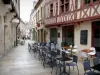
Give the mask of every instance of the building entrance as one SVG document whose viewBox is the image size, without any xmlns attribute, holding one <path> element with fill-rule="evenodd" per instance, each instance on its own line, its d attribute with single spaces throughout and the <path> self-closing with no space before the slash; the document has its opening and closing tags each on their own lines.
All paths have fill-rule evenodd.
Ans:
<svg viewBox="0 0 100 75">
<path fill-rule="evenodd" d="M 55 28 L 51 28 L 50 31 L 50 42 L 57 43 L 57 29 Z"/>
<path fill-rule="evenodd" d="M 97 52 L 99 51 L 100 53 L 100 21 L 95 21 L 97 22 L 93 22 L 92 25 L 92 46 L 94 46 L 95 47 Z"/>
<path fill-rule="evenodd" d="M 66 43 L 64 44 L 67 45 L 73 45 L 74 43 L 74 26 L 72 25 L 68 26 L 63 26 L 62 29 L 62 42 Z"/>
</svg>

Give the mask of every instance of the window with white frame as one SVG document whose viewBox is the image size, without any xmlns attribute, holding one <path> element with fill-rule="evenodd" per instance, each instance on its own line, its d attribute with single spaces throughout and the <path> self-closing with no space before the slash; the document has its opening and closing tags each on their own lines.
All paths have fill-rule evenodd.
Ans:
<svg viewBox="0 0 100 75">
<path fill-rule="evenodd" d="M 53 16 L 53 4 L 50 4 L 50 16 Z"/>
<path fill-rule="evenodd" d="M 61 12 L 65 12 L 69 10 L 69 0 L 60 0 L 60 6 Z"/>
</svg>

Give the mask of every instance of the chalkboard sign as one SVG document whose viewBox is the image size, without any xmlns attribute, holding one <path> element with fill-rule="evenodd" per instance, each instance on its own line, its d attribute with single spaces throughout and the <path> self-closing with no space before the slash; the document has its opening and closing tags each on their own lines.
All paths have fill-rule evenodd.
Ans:
<svg viewBox="0 0 100 75">
<path fill-rule="evenodd" d="M 82 44 L 86 45 L 87 43 L 88 34 L 88 30 L 81 30 L 80 43 L 81 44 Z"/>
</svg>

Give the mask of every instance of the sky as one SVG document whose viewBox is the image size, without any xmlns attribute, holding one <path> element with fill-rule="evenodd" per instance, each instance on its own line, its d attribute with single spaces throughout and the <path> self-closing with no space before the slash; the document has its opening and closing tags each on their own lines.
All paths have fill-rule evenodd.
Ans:
<svg viewBox="0 0 100 75">
<path fill-rule="evenodd" d="M 33 7 L 33 1 L 37 1 L 35 0 L 20 0 L 20 15 L 21 19 L 25 22 L 25 21 L 29 22 L 29 19 L 31 11 Z"/>
</svg>

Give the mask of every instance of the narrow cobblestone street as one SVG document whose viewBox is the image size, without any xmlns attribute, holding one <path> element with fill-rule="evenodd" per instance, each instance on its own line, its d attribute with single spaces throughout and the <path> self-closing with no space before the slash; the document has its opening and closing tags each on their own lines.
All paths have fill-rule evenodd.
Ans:
<svg viewBox="0 0 100 75">
<path fill-rule="evenodd" d="M 3 57 L 0 59 L 0 75 L 49 75 L 51 70 L 52 69 L 48 70 L 50 68 L 46 68 L 45 71 L 40 61 L 39 60 L 35 60 L 37 59 L 33 57 L 35 56 L 31 53 L 33 52 L 29 53 L 27 47 L 27 42 L 28 42 L 30 41 L 26 41 L 26 44 L 21 46 L 20 45 L 9 52 Z M 47 73 L 49 74 L 46 74 Z"/>
<path fill-rule="evenodd" d="M 29 41 L 26 41 L 25 45 L 20 45 L 7 53 L 5 56 L 0 59 L 0 75 L 51 75 L 51 69 L 51 68 L 47 66 L 45 69 L 41 63 L 41 61 L 40 61 L 36 58 L 34 56 L 31 50 L 30 54 L 27 47 L 27 45 Z M 78 63 L 80 71 L 80 75 L 83 75 L 83 70 L 81 66 L 82 66 L 82 63 Z M 73 72 L 73 69 L 71 69 L 72 71 L 71 70 L 71 75 L 78 75 L 77 72 L 76 68 Z M 55 69 L 56 70 L 55 68 L 53 71 L 53 74 L 52 75 L 56 75 Z M 67 71 L 68 73 L 68 68 Z"/>
</svg>

